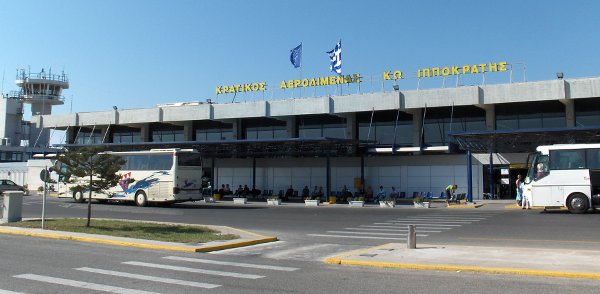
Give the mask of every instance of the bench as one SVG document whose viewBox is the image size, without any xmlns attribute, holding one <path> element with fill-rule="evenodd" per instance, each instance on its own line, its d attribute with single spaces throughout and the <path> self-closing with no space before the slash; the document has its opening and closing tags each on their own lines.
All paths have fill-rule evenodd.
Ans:
<svg viewBox="0 0 600 294">
<path fill-rule="evenodd" d="M 460 202 L 464 200 L 466 203 L 466 193 L 461 193 L 456 195 L 456 198 L 454 202 L 457 202 L 455 203 L 460 204 Z"/>
</svg>

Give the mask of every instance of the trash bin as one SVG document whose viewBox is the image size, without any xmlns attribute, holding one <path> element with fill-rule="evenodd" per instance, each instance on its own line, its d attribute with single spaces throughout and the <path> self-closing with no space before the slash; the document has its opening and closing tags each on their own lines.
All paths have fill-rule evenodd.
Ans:
<svg viewBox="0 0 600 294">
<path fill-rule="evenodd" d="M 13 222 L 17 222 L 22 220 L 22 213 L 23 191 L 6 191 L 2 194 L 4 195 L 3 210 L 3 215 L 2 222 L 6 223 Z"/>
<path fill-rule="evenodd" d="M 213 197 L 215 201 L 220 201 L 221 199 L 221 195 L 219 193 L 215 193 L 214 192 Z"/>
<path fill-rule="evenodd" d="M 335 204 L 336 202 L 336 197 L 334 196 L 329 196 L 329 203 L 331 204 Z"/>
</svg>

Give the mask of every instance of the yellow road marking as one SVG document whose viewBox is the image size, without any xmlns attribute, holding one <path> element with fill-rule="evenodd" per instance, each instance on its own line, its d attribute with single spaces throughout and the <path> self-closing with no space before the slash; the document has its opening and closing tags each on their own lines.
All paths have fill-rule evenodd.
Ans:
<svg viewBox="0 0 600 294">
<path fill-rule="evenodd" d="M 378 267 L 410 269 L 431 270 L 456 271 L 470 271 L 497 274 L 507 274 L 522 275 L 537 276 L 556 277 L 578 279 L 589 279 L 600 280 L 600 274 L 583 272 L 565 272 L 557 271 L 535 270 L 528 269 L 508 268 L 481 267 L 473 266 L 460 266 L 437 264 L 430 265 L 420 264 L 388 263 L 390 262 L 374 262 L 355 260 L 342 260 L 331 258 L 325 260 L 326 263 L 333 264 L 354 265 Z"/>
<path fill-rule="evenodd" d="M 528 242 L 540 242 L 561 243 L 572 243 L 579 244 L 577 243 L 586 244 L 600 244 L 600 241 L 587 241 L 565 240 L 559 240 L 537 239 L 527 239 L 505 238 L 488 238 L 468 237 L 460 237 L 457 239 L 472 240 L 479 240 L 500 241 L 507 241 Z"/>
</svg>

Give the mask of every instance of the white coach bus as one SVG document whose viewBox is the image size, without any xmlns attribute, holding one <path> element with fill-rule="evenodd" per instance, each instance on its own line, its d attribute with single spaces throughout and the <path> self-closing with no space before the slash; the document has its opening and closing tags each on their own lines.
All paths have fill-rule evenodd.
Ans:
<svg viewBox="0 0 600 294">
<path fill-rule="evenodd" d="M 523 192 L 530 200 L 532 206 L 538 206 L 546 208 L 557 207 L 565 207 L 572 213 L 583 213 L 600 205 L 600 144 L 561 144 L 537 147 L 537 152 L 530 155 L 528 159 L 529 166 L 528 173 L 525 179 Z"/>
<path fill-rule="evenodd" d="M 105 152 L 105 153 L 119 156 L 126 160 L 119 173 L 121 178 L 118 184 L 104 193 L 92 192 L 92 198 L 100 202 L 114 201 L 119 202 L 129 202 L 133 201 L 139 206 L 145 206 L 150 202 L 168 204 L 189 201 L 195 201 L 203 199 L 203 180 L 202 159 L 199 153 L 192 149 L 154 149 L 147 151 L 115 152 Z M 59 194 L 72 197 L 77 203 L 87 200 L 89 189 L 82 192 L 74 192 L 70 190 L 76 183 L 63 186 Z M 86 179 L 79 179 L 81 184 L 86 184 Z"/>
</svg>

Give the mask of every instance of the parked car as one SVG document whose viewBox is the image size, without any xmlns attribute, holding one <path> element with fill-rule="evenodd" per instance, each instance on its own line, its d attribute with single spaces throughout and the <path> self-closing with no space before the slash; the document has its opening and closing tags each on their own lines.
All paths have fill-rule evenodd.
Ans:
<svg viewBox="0 0 600 294">
<path fill-rule="evenodd" d="M 1 179 L 0 182 L 0 193 L 4 193 L 6 191 L 23 191 L 25 195 L 27 193 L 26 189 L 22 186 L 18 185 L 12 181 L 7 179 Z"/>
</svg>

